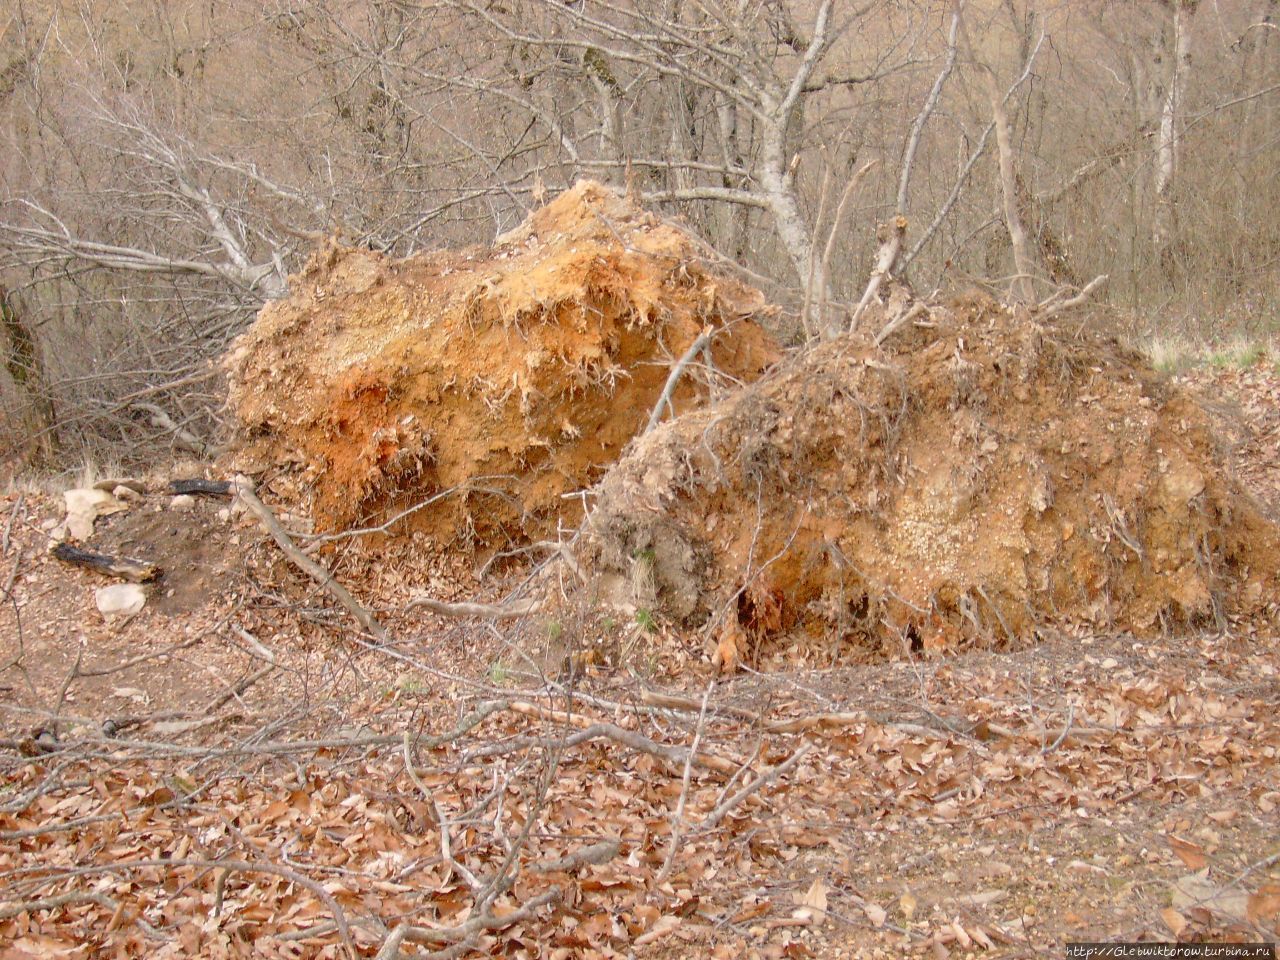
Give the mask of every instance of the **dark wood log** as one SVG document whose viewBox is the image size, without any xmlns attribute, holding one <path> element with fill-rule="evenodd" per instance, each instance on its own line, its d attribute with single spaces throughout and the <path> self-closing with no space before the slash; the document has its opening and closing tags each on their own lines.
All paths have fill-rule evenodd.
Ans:
<svg viewBox="0 0 1280 960">
<path fill-rule="evenodd" d="M 81 549 L 65 543 L 60 543 L 51 551 L 54 557 L 64 562 L 87 567 L 109 576 L 140 583 L 154 580 L 161 575 L 162 569 L 155 564 L 133 558 L 104 555 Z"/>
<path fill-rule="evenodd" d="M 231 484 L 227 481 L 212 481 L 200 479 L 185 479 L 183 480 L 172 480 L 169 485 L 171 492 L 175 495 L 181 495 L 186 494 L 228 498 L 232 495 Z"/>
</svg>

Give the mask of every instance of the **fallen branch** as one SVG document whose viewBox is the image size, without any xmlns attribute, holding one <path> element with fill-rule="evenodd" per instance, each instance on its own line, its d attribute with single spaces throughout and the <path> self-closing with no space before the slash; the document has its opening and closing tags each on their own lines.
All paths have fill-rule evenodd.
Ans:
<svg viewBox="0 0 1280 960">
<path fill-rule="evenodd" d="M 65 906 L 89 902 L 114 910 L 118 906 L 111 898 L 99 893 L 77 891 L 51 897 L 13 903 L 0 907 L 0 921 L 7 920 L 22 914 L 46 910 L 55 910 Z"/>
<path fill-rule="evenodd" d="M 206 713 L 211 714 L 233 699 L 237 699 L 252 685 L 272 672 L 277 668 L 275 663 L 270 663 L 249 676 L 243 679 L 230 688 L 223 694 L 208 704 L 205 708 Z M 209 717 L 210 722 L 220 718 Z"/>
<path fill-rule="evenodd" d="M 416 597 L 405 606 L 405 612 L 418 608 L 424 608 L 438 615 L 454 617 L 478 617 L 492 619 L 515 618 L 529 615 L 541 609 L 543 602 L 539 600 L 516 601 L 505 604 L 491 604 L 471 602 L 458 602 L 452 603 L 440 601 L 426 597 Z"/>
<path fill-rule="evenodd" d="M 519 714 L 566 725 L 576 726 L 582 729 L 590 727 L 594 721 L 590 718 L 580 715 L 545 707 L 526 701 L 512 701 L 508 707 L 511 711 Z"/>
<path fill-rule="evenodd" d="M 106 575 L 138 583 L 149 582 L 159 577 L 163 571 L 156 564 L 133 558 L 100 554 L 78 548 L 66 543 L 58 543 L 51 552 L 56 559 L 66 563 L 86 567 Z"/>
<path fill-rule="evenodd" d="M 813 748 L 813 744 L 807 742 L 797 750 L 785 761 L 763 772 L 750 783 L 724 801 L 706 816 L 700 824 L 696 832 L 704 832 L 712 829 L 729 813 L 764 786 L 775 781 L 798 764 Z"/>
<path fill-rule="evenodd" d="M 557 747 L 567 749 L 595 739 L 608 739 L 663 760 L 673 769 L 682 769 L 689 754 L 686 748 L 662 745 L 636 732 L 627 730 L 610 723 L 596 723 L 553 743 Z M 537 747 L 545 747 L 553 742 L 544 737 L 512 737 L 503 741 L 474 749 L 465 755 L 466 760 L 497 756 Z M 701 754 L 694 757 L 694 765 L 714 772 L 731 775 L 738 770 L 739 764 L 715 755 Z"/>
<path fill-rule="evenodd" d="M 15 519 L 25 504 L 25 492 L 20 492 L 14 502 L 13 506 L 10 511 L 2 534 L 0 534 L 0 555 L 4 555 L 8 553 L 10 542 L 12 527 Z"/>
<path fill-rule="evenodd" d="M 1036 307 L 1036 317 L 1041 320 L 1046 319 L 1064 311 L 1080 305 L 1087 301 L 1094 292 L 1109 280 L 1109 275 L 1103 274 L 1093 279 L 1077 294 L 1069 299 L 1061 300 L 1062 291 L 1058 291 Z"/>
<path fill-rule="evenodd" d="M 242 476 L 237 476 L 233 482 L 236 494 L 249 510 L 254 513 L 288 558 L 339 601 L 352 615 L 363 628 L 380 642 L 386 643 L 389 638 L 387 633 L 369 611 L 359 604 L 345 587 L 338 583 L 328 570 L 304 554 L 295 546 L 279 521 L 255 494 L 252 482 Z"/>
<path fill-rule="evenodd" d="M 919 316 L 926 313 L 928 309 L 923 302 L 919 301 L 908 310 L 886 324 L 876 336 L 874 342 L 875 346 L 879 347 L 893 334 Z"/>
<path fill-rule="evenodd" d="M 554 887 L 530 900 L 517 910 L 499 917 L 488 910 L 459 925 L 448 927 L 435 927 L 403 926 L 397 929 L 404 931 L 402 939 L 410 942 L 425 943 L 455 944 L 466 942 L 479 933 L 504 928 L 532 917 L 538 909 L 562 898 L 560 887 Z"/>
<path fill-rule="evenodd" d="M 640 693 L 640 701 L 646 705 L 671 709 L 698 712 L 701 708 L 700 701 L 689 698 L 655 691 L 645 690 Z M 708 706 L 708 713 L 729 716 L 757 724 L 762 718 L 758 713 L 738 707 L 712 704 Z"/>
<path fill-rule="evenodd" d="M 714 680 L 707 687 L 701 701 L 698 719 L 692 744 L 685 762 L 680 795 L 671 822 L 671 835 L 667 854 L 654 882 L 660 885 L 668 879 L 680 844 L 681 836 L 681 829 L 691 781 L 692 763 L 700 745 L 705 726 L 708 702 L 714 686 Z"/>
<path fill-rule="evenodd" d="M 671 369 L 663 390 L 654 406 L 649 419 L 641 435 L 646 434 L 654 429 L 661 420 L 664 407 L 668 406 L 676 386 L 684 370 L 697 354 L 709 345 L 714 332 L 712 327 L 707 325 Z"/>
<path fill-rule="evenodd" d="M 617 856 L 620 850 L 620 844 L 618 840 L 609 839 L 592 844 L 559 858 L 530 864 L 526 869 L 536 873 L 544 873 L 571 872 L 585 865 L 602 865 Z"/>
</svg>

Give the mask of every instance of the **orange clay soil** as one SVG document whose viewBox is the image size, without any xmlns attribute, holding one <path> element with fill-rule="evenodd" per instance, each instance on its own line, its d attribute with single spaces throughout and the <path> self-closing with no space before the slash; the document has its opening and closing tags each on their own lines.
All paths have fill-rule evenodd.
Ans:
<svg viewBox="0 0 1280 960">
<path fill-rule="evenodd" d="M 1108 337 L 1079 330 L 1078 319 L 1059 330 L 977 296 L 932 311 L 933 327 L 891 338 L 884 352 L 847 338 L 790 358 L 761 381 L 728 398 L 666 424 L 638 441 L 603 481 L 586 554 L 612 599 L 653 608 L 680 623 L 718 628 L 720 659 L 748 656 L 760 637 L 789 632 L 796 643 L 806 631 L 884 653 L 1026 639 L 1043 623 L 1075 622 L 1145 633 L 1263 611 L 1277 598 L 1280 534 L 1227 474 L 1208 419 L 1195 400 Z"/>
<path fill-rule="evenodd" d="M 377 523 L 442 491 L 454 492 L 397 523 L 392 533 L 424 532 L 445 543 L 457 538 L 496 545 L 552 531 L 561 518 L 574 526 L 581 519 L 581 498 L 565 497 L 594 484 L 646 422 L 674 363 L 707 326 L 715 332 L 708 355 L 717 373 L 693 364 L 674 395 L 675 410 L 683 412 L 733 383 L 720 375 L 751 381 L 778 357 L 774 342 L 752 318 L 770 312 L 759 293 L 710 270 L 698 256 L 693 238 L 597 183 L 582 182 L 539 211 L 492 247 L 393 259 L 370 251 L 333 246 L 318 253 L 291 283 L 291 297 L 267 306 L 229 354 L 230 400 L 241 431 L 235 466 L 252 470 L 285 463 L 299 466 L 317 524 L 327 530 Z"/>
</svg>

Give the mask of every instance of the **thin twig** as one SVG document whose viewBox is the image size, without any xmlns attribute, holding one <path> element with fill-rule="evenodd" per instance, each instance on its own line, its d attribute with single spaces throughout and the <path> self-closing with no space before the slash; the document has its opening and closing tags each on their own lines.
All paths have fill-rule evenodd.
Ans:
<svg viewBox="0 0 1280 960">
<path fill-rule="evenodd" d="M 681 839 L 681 827 L 690 786 L 693 761 L 700 745 L 705 725 L 708 702 L 715 685 L 713 681 L 708 683 L 702 699 L 699 715 L 692 744 L 684 766 L 681 791 L 672 820 L 671 836 L 668 851 L 662 866 L 655 879 L 655 883 L 661 884 L 668 880 Z"/>
<path fill-rule="evenodd" d="M 706 326 L 672 368 L 660 396 L 654 406 L 647 424 L 641 435 L 646 434 L 654 429 L 661 420 L 664 407 L 669 403 L 676 386 L 684 370 L 698 353 L 708 346 L 715 331 L 711 326 Z"/>
<path fill-rule="evenodd" d="M 493 619 L 516 618 L 529 615 L 542 609 L 543 601 L 533 599 L 502 604 L 491 604 L 471 602 L 445 602 L 426 597 L 415 597 L 405 607 L 406 612 L 421 607 L 439 615 L 454 617 L 477 617 Z"/>
<path fill-rule="evenodd" d="M 75 891 L 64 894 L 35 900 L 18 902 L 0 907 L 0 921 L 7 920 L 22 914 L 46 910 L 55 910 L 65 906 L 89 902 L 94 902 L 113 911 L 117 905 L 115 901 L 101 893 Z"/>
<path fill-rule="evenodd" d="M 713 829 L 722 819 L 750 796 L 767 784 L 775 781 L 781 776 L 796 766 L 813 748 L 813 744 L 807 742 L 797 750 L 785 761 L 763 772 L 750 783 L 724 801 L 706 816 L 695 831 L 700 833 Z"/>
</svg>

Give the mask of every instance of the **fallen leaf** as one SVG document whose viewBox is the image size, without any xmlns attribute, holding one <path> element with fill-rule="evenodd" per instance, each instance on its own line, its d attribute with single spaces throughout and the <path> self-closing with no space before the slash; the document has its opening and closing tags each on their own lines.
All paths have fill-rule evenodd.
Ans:
<svg viewBox="0 0 1280 960">
<path fill-rule="evenodd" d="M 912 918 L 919 902 L 910 891 L 906 891 L 901 896 L 898 901 L 899 908 L 903 916 L 908 920 Z"/>
<path fill-rule="evenodd" d="M 874 927 L 880 928 L 887 921 L 887 913 L 885 909 L 872 902 L 865 902 L 862 907 L 864 912 Z"/>
<path fill-rule="evenodd" d="M 1200 908 L 1222 917 L 1243 922 L 1247 920 L 1249 894 L 1239 887 L 1220 887 L 1208 879 L 1209 869 L 1205 868 L 1197 873 L 1187 875 L 1175 881 L 1171 905 L 1176 908 Z"/>
<path fill-rule="evenodd" d="M 1253 923 L 1274 921 L 1280 918 L 1280 884 L 1269 883 L 1261 886 L 1254 893 L 1249 896 L 1247 906 L 1247 918 Z"/>
<path fill-rule="evenodd" d="M 1180 937 L 1187 926 L 1187 921 L 1178 911 L 1170 907 L 1161 910 L 1160 914 L 1163 921 L 1176 938 Z"/>
<path fill-rule="evenodd" d="M 821 878 L 816 878 L 801 899 L 799 908 L 792 912 L 794 918 L 820 925 L 825 918 L 828 903 L 827 898 L 828 888 Z"/>
<path fill-rule="evenodd" d="M 1208 865 L 1208 859 L 1202 847 L 1189 841 L 1170 834 L 1167 838 L 1174 852 L 1185 865 L 1194 870 L 1200 870 Z"/>
</svg>

